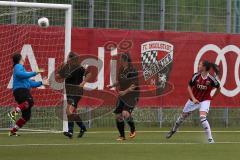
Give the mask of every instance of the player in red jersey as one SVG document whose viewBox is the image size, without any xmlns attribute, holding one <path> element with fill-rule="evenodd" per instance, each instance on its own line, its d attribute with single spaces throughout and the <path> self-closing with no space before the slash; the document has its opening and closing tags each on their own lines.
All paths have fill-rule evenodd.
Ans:
<svg viewBox="0 0 240 160">
<path fill-rule="evenodd" d="M 166 138 L 169 139 L 174 134 L 184 121 L 194 110 L 199 109 L 199 114 L 202 125 L 205 130 L 207 137 L 209 143 L 214 143 L 214 141 L 211 133 L 211 129 L 209 123 L 207 119 L 207 113 L 208 115 L 211 100 L 220 92 L 220 85 L 216 78 L 209 73 L 211 67 L 218 76 L 219 70 L 216 64 L 208 62 L 209 61 L 201 61 L 198 67 L 199 72 L 194 74 L 189 82 L 188 89 L 188 90 L 190 97 L 185 106 L 182 113 L 178 118 L 174 126 L 171 131 L 167 134 Z M 209 95 L 214 88 L 218 88 L 217 89 L 213 96 Z"/>
</svg>

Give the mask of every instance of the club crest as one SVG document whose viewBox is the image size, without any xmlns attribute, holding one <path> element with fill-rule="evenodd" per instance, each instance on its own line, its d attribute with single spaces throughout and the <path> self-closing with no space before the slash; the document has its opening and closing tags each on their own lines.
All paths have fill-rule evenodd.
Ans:
<svg viewBox="0 0 240 160">
<path fill-rule="evenodd" d="M 167 42 L 163 41 L 152 41 L 144 43 L 141 46 L 141 56 L 143 72 L 144 77 L 145 81 L 147 81 L 152 78 L 157 76 L 157 81 L 156 85 L 161 86 L 159 87 L 164 88 L 166 83 L 173 59 L 173 52 L 174 46 L 171 44 Z"/>
</svg>

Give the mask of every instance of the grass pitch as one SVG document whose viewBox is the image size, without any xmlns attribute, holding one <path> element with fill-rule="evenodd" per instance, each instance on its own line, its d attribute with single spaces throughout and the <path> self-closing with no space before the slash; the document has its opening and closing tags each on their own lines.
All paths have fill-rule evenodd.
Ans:
<svg viewBox="0 0 240 160">
<path fill-rule="evenodd" d="M 201 160 L 205 159 L 212 160 L 238 160 L 240 156 L 240 132 L 232 129 L 218 129 L 213 133 L 216 143 L 214 144 L 207 144 L 205 138 L 205 133 L 200 130 L 195 130 L 183 129 L 169 140 L 165 140 L 166 129 L 138 129 L 137 135 L 135 139 L 129 139 L 123 142 L 119 142 L 115 141 L 118 134 L 114 129 L 89 129 L 85 136 L 82 138 L 76 138 L 77 134 L 75 134 L 73 139 L 69 139 L 65 137 L 60 133 L 43 133 L 19 132 L 22 133 L 20 137 L 8 137 L 6 131 L 0 131 L 0 160 L 14 160 L 18 159 L 25 160 L 66 160 L 71 159 L 94 160 L 136 160 L 154 160 L 158 159 L 165 160 Z"/>
</svg>

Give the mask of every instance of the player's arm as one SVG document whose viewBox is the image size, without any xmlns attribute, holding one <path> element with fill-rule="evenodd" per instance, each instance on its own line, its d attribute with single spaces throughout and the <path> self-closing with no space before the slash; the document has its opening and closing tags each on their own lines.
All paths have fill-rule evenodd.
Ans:
<svg viewBox="0 0 240 160">
<path fill-rule="evenodd" d="M 137 88 L 138 84 L 138 74 L 136 70 L 132 71 L 134 72 L 128 73 L 130 74 L 129 77 L 132 81 L 132 85 L 125 90 L 124 91 L 120 91 L 119 93 L 120 95 L 124 95 L 135 90 Z"/>
<path fill-rule="evenodd" d="M 192 91 L 192 87 L 195 85 L 196 81 L 197 73 L 196 73 L 191 77 L 193 78 L 189 81 L 188 88 L 187 89 L 191 99 L 192 99 L 193 103 L 198 104 L 199 102 L 195 97 Z"/>
<path fill-rule="evenodd" d="M 130 87 L 123 91 L 121 91 L 120 90 L 119 95 L 122 96 L 132 91 L 134 91 L 137 86 L 136 87 L 133 83 Z"/>
<path fill-rule="evenodd" d="M 192 98 L 193 103 L 198 104 L 199 102 L 195 97 L 193 94 L 192 89 L 192 88 L 189 84 L 188 87 L 188 92 L 190 96 L 191 100 Z"/>
<path fill-rule="evenodd" d="M 69 64 L 63 64 L 63 65 L 59 67 L 56 73 L 56 78 L 59 79 L 64 78 L 64 79 L 70 76 L 71 76 L 71 72 Z"/>
<path fill-rule="evenodd" d="M 80 87 L 84 87 L 85 83 L 89 81 L 92 75 L 91 72 L 87 72 L 85 75 L 85 77 L 81 84 L 80 83 Z"/>
<path fill-rule="evenodd" d="M 133 89 L 136 89 L 139 85 L 138 72 L 138 71 L 134 69 L 134 70 L 131 74 L 132 80 L 132 84 L 134 84 L 135 88 Z"/>
<path fill-rule="evenodd" d="M 218 87 L 217 89 L 211 98 L 213 99 L 214 98 L 220 93 L 221 87 Z"/>
<path fill-rule="evenodd" d="M 211 98 L 213 99 L 214 98 L 219 94 L 221 89 L 220 84 L 216 78 L 214 76 L 214 78 L 211 84 L 213 86 L 211 87 L 217 88 L 217 89 Z"/>
<path fill-rule="evenodd" d="M 39 86 L 44 85 L 49 85 L 49 82 L 47 78 L 44 78 L 43 81 L 34 81 L 30 79 L 29 80 L 29 81 L 31 88 L 41 87 Z"/>
<path fill-rule="evenodd" d="M 84 78 L 80 85 L 80 87 L 84 87 L 84 86 L 90 79 L 92 75 L 87 66 L 85 67 L 87 68 L 82 67 L 84 74 L 85 77 Z"/>
<path fill-rule="evenodd" d="M 18 77 L 22 79 L 27 79 L 35 76 L 39 73 L 35 72 L 27 72 L 25 71 L 23 66 L 21 65 L 17 65 L 14 69 L 14 74 Z"/>
<path fill-rule="evenodd" d="M 110 90 L 111 88 L 119 86 L 119 82 L 118 81 L 116 82 L 115 83 L 111 85 L 107 85 L 107 86 Z"/>
<path fill-rule="evenodd" d="M 32 89 L 33 88 L 39 87 L 43 84 L 42 83 L 41 81 L 36 81 L 29 79 L 29 83 Z"/>
</svg>

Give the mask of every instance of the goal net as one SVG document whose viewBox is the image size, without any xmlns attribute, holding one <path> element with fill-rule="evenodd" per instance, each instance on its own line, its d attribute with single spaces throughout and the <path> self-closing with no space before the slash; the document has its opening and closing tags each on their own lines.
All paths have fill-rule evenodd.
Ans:
<svg viewBox="0 0 240 160">
<path fill-rule="evenodd" d="M 39 68 L 44 68 L 45 72 L 34 77 L 35 80 L 41 80 L 45 77 L 50 77 L 50 75 L 54 73 L 55 68 L 59 67 L 64 61 L 70 49 L 71 25 L 71 5 L 48 4 L 15 2 L 4 2 L 0 1 L 0 85 L 0 128 L 9 128 L 13 125 L 7 116 L 7 112 L 13 109 L 17 105 L 13 97 L 11 88 L 12 86 L 12 78 L 13 66 L 11 57 L 16 52 L 21 53 L 25 61 L 24 65 L 28 71 L 33 71 Z M 32 110 L 32 115 L 31 119 L 23 129 L 44 130 L 62 130 L 63 126 L 63 90 L 55 90 L 50 87 L 39 87 L 41 88 L 31 89 L 35 104 Z M 47 17 L 51 25 L 47 28 L 42 28 L 37 25 L 37 20 L 42 17 Z"/>
</svg>

